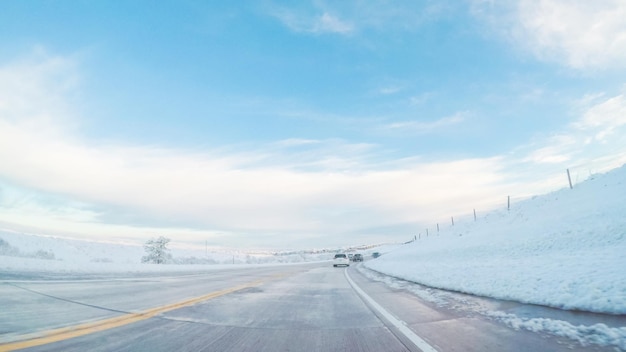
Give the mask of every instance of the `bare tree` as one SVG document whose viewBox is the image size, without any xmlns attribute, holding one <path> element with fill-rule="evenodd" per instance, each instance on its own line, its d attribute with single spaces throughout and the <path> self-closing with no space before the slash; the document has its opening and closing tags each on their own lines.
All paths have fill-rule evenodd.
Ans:
<svg viewBox="0 0 626 352">
<path fill-rule="evenodd" d="M 171 239 L 161 236 L 156 239 L 150 239 L 144 244 L 144 248 L 147 254 L 141 258 L 143 263 L 149 263 L 162 264 L 172 259 L 172 257 L 167 246 Z"/>
</svg>

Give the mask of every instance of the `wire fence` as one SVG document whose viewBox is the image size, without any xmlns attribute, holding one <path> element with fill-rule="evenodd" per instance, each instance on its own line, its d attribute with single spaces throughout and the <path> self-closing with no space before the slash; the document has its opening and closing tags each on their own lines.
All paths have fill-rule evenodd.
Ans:
<svg viewBox="0 0 626 352">
<path fill-rule="evenodd" d="M 475 222 L 479 220 L 482 214 L 489 213 L 499 210 L 509 212 L 514 209 L 516 204 L 536 196 L 565 188 L 574 189 L 581 183 L 592 178 L 596 175 L 607 172 L 621 166 L 626 166 L 626 153 L 620 158 L 614 158 L 609 162 L 601 159 L 590 162 L 579 163 L 559 172 L 543 172 L 551 175 L 546 179 L 536 183 L 541 186 L 533 188 L 540 191 L 538 192 L 519 195 L 512 195 L 502 196 L 502 204 L 486 209 L 481 209 L 473 208 L 469 212 L 459 215 L 452 215 L 447 219 L 442 219 L 431 227 L 427 227 L 420 231 L 407 243 L 427 237 L 439 235 L 439 232 L 459 224 L 461 222 L 471 221 Z"/>
</svg>

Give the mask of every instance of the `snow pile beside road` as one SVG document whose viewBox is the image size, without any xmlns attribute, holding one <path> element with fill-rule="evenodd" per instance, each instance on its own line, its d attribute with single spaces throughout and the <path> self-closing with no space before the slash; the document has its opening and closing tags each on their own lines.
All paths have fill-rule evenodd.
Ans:
<svg viewBox="0 0 626 352">
<path fill-rule="evenodd" d="M 626 165 L 603 175 L 597 175 L 573 189 L 566 189 L 512 204 L 510 211 L 505 210 L 492 212 L 474 222 L 473 218 L 440 228 L 440 232 L 430 230 L 430 236 L 419 239 L 377 259 L 364 263 L 368 268 L 403 279 L 438 288 L 497 298 L 569 309 L 626 315 Z"/>
</svg>

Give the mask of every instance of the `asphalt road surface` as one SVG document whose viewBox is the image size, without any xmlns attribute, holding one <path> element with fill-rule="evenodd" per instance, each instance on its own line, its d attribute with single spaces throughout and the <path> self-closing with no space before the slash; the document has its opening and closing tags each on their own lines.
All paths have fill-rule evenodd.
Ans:
<svg viewBox="0 0 626 352">
<path fill-rule="evenodd" d="M 211 270 L 203 272 L 157 275 L 135 274 L 130 277 L 101 277 L 90 275 L 63 278 L 10 276 L 0 279 L 0 351 L 16 350 L 39 351 L 390 351 L 615 351 L 614 347 L 584 346 L 566 338 L 511 328 L 495 320 L 464 310 L 441 307 L 420 298 L 409 290 L 391 287 L 367 277 L 353 265 L 348 268 L 333 268 L 330 262 L 323 263 Z M 507 311 L 540 310 L 544 308 L 477 298 L 467 296 L 467 304 L 488 304 Z M 604 319 L 603 315 L 587 317 L 583 319 Z"/>
</svg>

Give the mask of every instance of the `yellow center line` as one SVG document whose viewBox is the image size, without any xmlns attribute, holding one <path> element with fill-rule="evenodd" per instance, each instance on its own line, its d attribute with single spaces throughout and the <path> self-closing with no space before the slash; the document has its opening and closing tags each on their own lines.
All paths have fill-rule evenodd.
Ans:
<svg viewBox="0 0 626 352">
<path fill-rule="evenodd" d="M 188 306 L 244 289 L 260 285 L 264 280 L 259 280 L 248 283 L 185 300 L 175 303 L 150 309 L 136 313 L 131 313 L 116 317 L 91 322 L 42 332 L 22 335 L 18 337 L 19 341 L 4 344 L 0 344 L 0 352 L 11 351 L 47 344 L 81 336 L 114 328 L 151 318 L 159 314 Z M 271 277 L 270 279 L 275 279 L 286 276 L 282 273 Z"/>
</svg>

